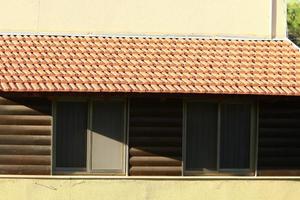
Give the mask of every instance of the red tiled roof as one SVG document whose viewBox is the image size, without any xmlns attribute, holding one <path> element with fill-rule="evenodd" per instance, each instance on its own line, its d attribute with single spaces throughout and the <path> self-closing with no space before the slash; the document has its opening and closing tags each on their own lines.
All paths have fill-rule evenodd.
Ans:
<svg viewBox="0 0 300 200">
<path fill-rule="evenodd" d="M 238 40 L 218 39 L 172 38 L 96 37 L 46 36 L 24 36 L 2 35 L 0 39 L 0 91 L 5 92 L 108 92 L 129 92 L 170 93 L 200 93 L 282 95 L 300 95 L 300 51 L 290 42 L 285 40 L 279 41 Z"/>
</svg>

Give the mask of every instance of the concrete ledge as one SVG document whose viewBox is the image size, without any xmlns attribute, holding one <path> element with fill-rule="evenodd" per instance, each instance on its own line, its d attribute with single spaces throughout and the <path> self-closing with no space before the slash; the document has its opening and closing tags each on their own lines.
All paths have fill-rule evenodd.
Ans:
<svg viewBox="0 0 300 200">
<path fill-rule="evenodd" d="M 99 199 L 104 200 L 108 199 L 112 200 L 117 199 L 121 199 L 140 200 L 144 199 L 149 200 L 177 200 L 204 199 L 245 200 L 249 199 L 262 200 L 270 199 L 275 200 L 298 200 L 300 195 L 300 178 L 287 180 L 279 179 L 270 180 L 258 178 L 238 179 L 228 179 L 224 180 L 224 176 L 213 179 L 213 177 L 208 177 L 205 179 L 194 179 L 196 177 L 176 179 L 172 177 L 167 179 L 158 177 L 152 179 L 140 177 L 139 178 L 111 177 L 99 178 L 101 177 L 74 177 L 65 177 L 43 178 L 43 179 L 31 177 L 23 178 L 14 178 L 12 175 L 9 179 L 2 176 L 0 179 L 0 199 L 19 200 L 50 200 L 55 199 L 62 200 L 78 200 L 82 199 L 86 200 Z"/>
<path fill-rule="evenodd" d="M 183 181 L 192 180 L 253 180 L 251 181 L 260 180 L 271 180 L 269 181 L 275 180 L 299 180 L 300 182 L 300 176 L 111 176 L 91 175 L 0 175 L 0 182 L 2 178 L 3 179 L 40 179 L 53 180 L 51 179 L 58 180 L 113 180 L 166 180 L 164 181 L 171 180 Z"/>
</svg>

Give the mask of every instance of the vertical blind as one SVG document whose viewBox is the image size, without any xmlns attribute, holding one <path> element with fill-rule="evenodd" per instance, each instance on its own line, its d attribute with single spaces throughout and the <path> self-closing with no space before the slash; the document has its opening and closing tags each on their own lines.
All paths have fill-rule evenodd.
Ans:
<svg viewBox="0 0 300 200">
<path fill-rule="evenodd" d="M 187 171 L 201 171 L 210 170 L 215 171 L 225 169 L 250 169 L 250 156 L 251 126 L 251 104 L 224 104 L 200 102 L 188 102 L 186 108 L 186 159 L 185 166 Z"/>
<path fill-rule="evenodd" d="M 217 143 L 218 135 L 217 137 L 218 113 L 218 105 L 210 103 L 204 103 L 192 102 L 187 104 L 187 117 L 186 152 L 186 170 L 206 170 L 204 169 L 212 170 L 216 170 L 216 166 L 217 160 L 216 156 L 217 154 Z"/>
<path fill-rule="evenodd" d="M 65 168 L 69 167 L 76 168 L 86 168 L 86 143 L 87 134 L 86 136 L 87 128 L 87 118 L 88 114 L 87 107 L 87 103 L 83 102 L 57 102 L 56 111 L 56 167 L 60 167 Z"/>
<path fill-rule="evenodd" d="M 250 144 L 251 122 L 251 105 L 247 104 L 221 104 L 221 130 L 220 153 L 220 168 L 225 169 L 245 169 L 249 168 L 250 163 Z"/>
</svg>

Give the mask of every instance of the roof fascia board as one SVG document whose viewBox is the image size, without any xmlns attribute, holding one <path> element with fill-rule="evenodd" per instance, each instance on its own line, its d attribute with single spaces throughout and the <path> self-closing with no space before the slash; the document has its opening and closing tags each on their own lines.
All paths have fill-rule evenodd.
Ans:
<svg viewBox="0 0 300 200">
<path fill-rule="evenodd" d="M 300 47 L 296 45 L 293 41 L 288 38 L 284 39 L 289 42 L 299 51 L 300 51 Z"/>
<path fill-rule="evenodd" d="M 267 38 L 254 37 L 228 36 L 206 35 L 166 35 L 162 34 L 162 35 L 130 34 L 88 34 L 58 33 L 52 32 L 54 33 L 44 32 L 0 32 L 0 35 L 6 35 L 27 36 L 56 36 L 77 37 L 109 37 L 130 38 L 160 38 L 165 39 L 163 38 L 185 39 L 183 38 L 190 39 L 219 39 L 232 40 L 259 41 L 263 41 L 278 40 L 278 41 L 286 39 L 287 38 L 271 38 L 273 39 L 266 37 Z"/>
</svg>

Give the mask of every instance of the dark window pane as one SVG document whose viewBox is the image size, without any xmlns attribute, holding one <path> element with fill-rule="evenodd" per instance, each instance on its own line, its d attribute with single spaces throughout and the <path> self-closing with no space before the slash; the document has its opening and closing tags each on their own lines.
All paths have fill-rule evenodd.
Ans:
<svg viewBox="0 0 300 200">
<path fill-rule="evenodd" d="M 221 104 L 221 130 L 220 153 L 220 169 L 245 169 L 250 167 L 250 150 L 251 116 L 251 105 L 247 104 Z"/>
<path fill-rule="evenodd" d="M 121 171 L 123 169 L 124 138 L 124 122 L 125 124 L 124 115 L 124 102 L 118 101 L 99 101 L 93 103 L 92 129 L 92 169 L 95 170 Z"/>
<path fill-rule="evenodd" d="M 61 167 L 86 168 L 86 142 L 87 120 L 87 104 L 83 102 L 58 102 L 56 108 L 56 167 Z"/>
<path fill-rule="evenodd" d="M 216 170 L 217 144 L 217 136 L 218 114 L 218 104 L 208 103 L 191 102 L 187 104 L 187 119 L 186 142 L 186 170 L 202 170 L 206 169 L 211 170 Z"/>
</svg>

